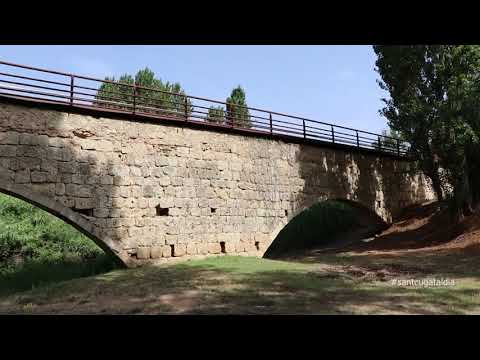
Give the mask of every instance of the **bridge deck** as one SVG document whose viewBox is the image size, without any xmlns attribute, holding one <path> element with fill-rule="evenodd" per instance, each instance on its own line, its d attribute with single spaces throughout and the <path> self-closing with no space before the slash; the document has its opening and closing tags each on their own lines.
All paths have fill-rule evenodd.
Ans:
<svg viewBox="0 0 480 360">
<path fill-rule="evenodd" d="M 32 104 L 56 106 L 62 111 L 76 111 L 87 112 L 95 116 L 102 114 L 106 116 L 120 115 L 129 119 L 167 122 L 182 126 L 202 127 L 211 130 L 232 132 L 285 140 L 291 142 L 312 144 L 376 154 L 384 156 L 407 157 L 409 146 L 400 140 L 383 135 L 295 116 L 198 97 L 139 86 L 135 84 L 127 84 L 27 66 L 0 61 L 0 101 L 21 101 Z M 3 67 L 16 71 L 4 72 Z"/>
<path fill-rule="evenodd" d="M 145 122 L 170 126 L 176 126 L 213 131 L 258 137 L 262 138 L 279 140 L 289 143 L 294 143 L 354 152 L 377 156 L 401 159 L 407 161 L 413 160 L 405 154 L 399 155 L 393 152 L 387 152 L 375 149 L 364 148 L 346 144 L 300 137 L 284 134 L 271 133 L 248 128 L 234 127 L 194 120 L 187 121 L 173 117 L 159 117 L 146 114 L 132 114 L 111 109 L 94 108 L 86 106 L 61 104 L 57 102 L 43 99 L 30 99 L 23 97 L 0 95 L 0 103 L 11 103 L 36 108 L 42 108 L 97 117 L 102 116 L 110 118 L 116 118 L 127 121 L 134 121 Z"/>
</svg>

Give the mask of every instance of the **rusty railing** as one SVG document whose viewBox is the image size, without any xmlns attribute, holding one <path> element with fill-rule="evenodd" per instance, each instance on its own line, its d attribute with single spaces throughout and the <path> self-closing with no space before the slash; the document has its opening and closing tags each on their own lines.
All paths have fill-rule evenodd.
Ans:
<svg viewBox="0 0 480 360">
<path fill-rule="evenodd" d="M 356 148 L 367 149 L 399 156 L 407 156 L 409 144 L 392 137 L 309 119 L 251 107 L 245 107 L 214 100 L 139 86 L 135 84 L 128 84 L 99 79 L 0 61 L 0 96 L 19 98 L 50 103 L 63 104 L 72 107 L 85 108 L 133 114 L 158 119 L 166 119 L 201 124 L 207 126 L 222 128 L 232 128 L 277 137 L 292 137 L 312 141 L 340 144 Z M 107 87 L 100 88 L 102 84 L 107 84 Z M 108 84 L 114 85 L 108 89 Z"/>
</svg>

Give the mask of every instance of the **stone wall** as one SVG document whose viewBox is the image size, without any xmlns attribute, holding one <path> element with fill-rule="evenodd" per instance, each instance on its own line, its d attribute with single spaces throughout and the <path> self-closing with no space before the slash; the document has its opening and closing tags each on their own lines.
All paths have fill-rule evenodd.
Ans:
<svg viewBox="0 0 480 360">
<path fill-rule="evenodd" d="M 264 138 L 165 125 L 90 116 L 2 102 L 0 106 L 0 189 L 9 186 L 9 192 L 14 194 L 16 188 L 30 193 L 30 198 L 38 203 L 35 197 L 47 198 L 79 214 L 90 224 L 87 232 L 107 245 L 126 263 L 136 263 L 150 259 L 166 261 L 171 258 L 227 253 L 261 255 L 284 225 L 298 212 L 318 201 L 337 198 L 355 201 L 373 210 L 385 220 L 390 222 L 402 207 L 434 197 L 421 174 L 409 172 L 410 163 L 391 158 L 286 142 Z"/>
</svg>

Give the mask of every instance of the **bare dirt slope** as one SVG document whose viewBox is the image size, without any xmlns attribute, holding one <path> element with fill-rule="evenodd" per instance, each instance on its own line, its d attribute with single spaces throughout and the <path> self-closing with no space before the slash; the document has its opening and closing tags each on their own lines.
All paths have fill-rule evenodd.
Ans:
<svg viewBox="0 0 480 360">
<path fill-rule="evenodd" d="M 480 245 L 480 215 L 472 215 L 459 224 L 452 222 L 448 209 L 436 202 L 418 206 L 412 207 L 405 209 L 403 215 L 399 218 L 387 229 L 379 234 L 371 242 L 359 242 L 343 250 L 359 252 L 374 251 L 380 252 L 382 251 L 423 250 L 447 250 L 447 249 L 468 251 Z"/>
</svg>

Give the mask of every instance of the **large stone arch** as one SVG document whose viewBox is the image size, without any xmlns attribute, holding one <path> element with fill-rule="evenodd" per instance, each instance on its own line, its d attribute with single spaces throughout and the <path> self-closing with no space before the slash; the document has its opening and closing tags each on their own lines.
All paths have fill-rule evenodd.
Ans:
<svg viewBox="0 0 480 360">
<path fill-rule="evenodd" d="M 0 192 L 13 197 L 20 199 L 44 210 L 69 224 L 93 241 L 108 254 L 113 258 L 118 265 L 124 267 L 130 265 L 131 260 L 127 257 L 121 255 L 122 251 L 118 247 L 118 243 L 105 238 L 101 239 L 96 233 L 94 225 L 84 216 L 70 209 L 59 202 L 42 194 L 32 192 L 29 187 L 19 184 L 15 184 L 9 183 L 4 180 L 0 179 Z"/>
</svg>

